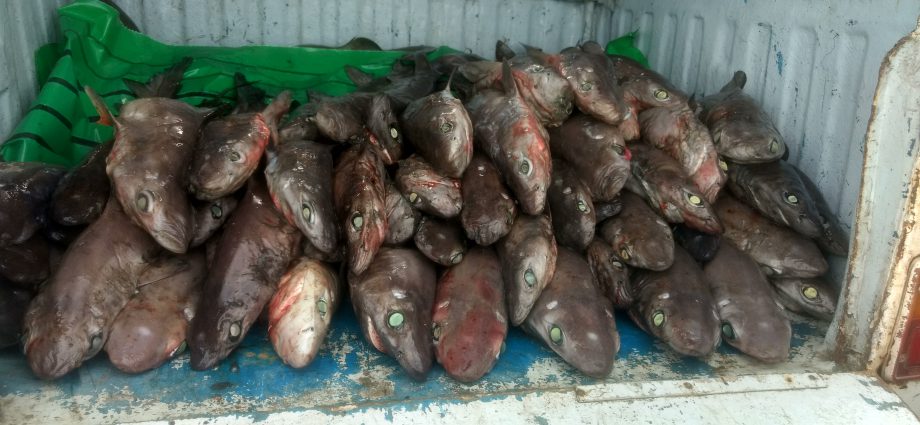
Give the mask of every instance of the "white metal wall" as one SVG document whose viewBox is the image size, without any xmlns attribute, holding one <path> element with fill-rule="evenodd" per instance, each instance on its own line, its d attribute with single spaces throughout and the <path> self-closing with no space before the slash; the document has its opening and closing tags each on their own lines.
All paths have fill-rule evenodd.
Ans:
<svg viewBox="0 0 920 425">
<path fill-rule="evenodd" d="M 34 51 L 42 45 L 55 40 L 58 34 L 56 8 L 68 1 L 65 0 L 1 0 L 0 5 L 0 142 L 6 139 L 20 118 L 31 105 L 37 94 L 33 56 Z"/>
<path fill-rule="evenodd" d="M 918 1 L 749 1 L 745 0 L 710 2 L 622 0 L 617 2 L 618 8 L 610 25 L 612 35 L 639 29 L 638 46 L 649 56 L 651 66 L 672 79 L 678 87 L 701 94 L 716 92 L 738 68 L 748 73 L 747 92 L 762 102 L 791 148 L 790 159 L 814 179 L 850 231 L 859 190 L 865 133 L 882 59 L 895 42 L 914 28 L 920 8 Z M 897 141 L 893 147 L 907 154 L 913 149 L 909 141 Z M 898 193 L 905 188 L 890 188 Z"/>
<path fill-rule="evenodd" d="M 613 10 L 594 2 L 547 0 L 344 0 L 337 1 L 291 0 L 115 0 L 144 32 L 157 39 L 169 43 L 235 46 L 264 44 L 281 45 L 314 44 L 339 45 L 356 36 L 370 37 L 384 48 L 426 44 L 463 47 L 490 58 L 493 54 L 496 39 L 502 38 L 517 42 L 526 42 L 552 50 L 571 45 L 588 36 L 594 38 L 594 21 L 609 21 Z"/>
</svg>

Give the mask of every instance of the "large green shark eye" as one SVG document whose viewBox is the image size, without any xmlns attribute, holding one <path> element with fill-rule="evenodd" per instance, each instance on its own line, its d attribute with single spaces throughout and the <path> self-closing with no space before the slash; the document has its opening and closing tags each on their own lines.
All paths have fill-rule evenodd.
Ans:
<svg viewBox="0 0 920 425">
<path fill-rule="evenodd" d="M 419 196 L 417 193 L 413 192 L 410 192 L 408 198 L 410 203 L 414 204 L 418 202 L 419 200 Z"/>
<path fill-rule="evenodd" d="M 723 170 L 724 171 L 728 171 L 728 164 L 725 160 L 720 157 L 718 160 L 718 162 L 719 168 Z"/>
<path fill-rule="evenodd" d="M 241 156 L 239 152 L 235 151 L 231 151 L 228 153 L 228 157 L 231 162 L 236 162 L 240 161 L 242 157 Z"/>
<path fill-rule="evenodd" d="M 179 354 L 183 352 L 187 349 L 187 343 L 186 341 L 182 341 L 182 343 L 171 353 L 170 353 L 169 357 L 174 357 Z"/>
<path fill-rule="evenodd" d="M 325 299 L 320 298 L 317 302 L 316 305 L 318 313 L 319 311 L 320 317 L 325 317 L 327 313 L 328 309 L 328 307 L 327 303 Z"/>
<path fill-rule="evenodd" d="M 363 216 L 359 213 L 355 213 L 351 220 L 352 226 L 355 230 L 359 230 L 363 227 L 364 221 Z"/>
<path fill-rule="evenodd" d="M 802 288 L 802 293 L 805 298 L 809 300 L 813 300 L 817 298 L 819 294 L 819 293 L 818 289 L 812 286 L 806 286 Z"/>
<path fill-rule="evenodd" d="M 450 259 L 450 263 L 453 264 L 457 264 L 461 262 L 463 258 L 463 252 L 456 252 Z"/>
<path fill-rule="evenodd" d="M 304 219 L 308 222 L 312 222 L 313 213 L 312 209 L 308 204 L 304 203 L 301 207 L 302 207 L 301 214 Z"/>
<path fill-rule="evenodd" d="M 622 247 L 619 252 L 620 256 L 624 261 L 628 261 L 631 257 L 629 251 L 627 247 Z"/>
<path fill-rule="evenodd" d="M 236 321 L 231 324 L 229 328 L 228 334 L 228 338 L 230 342 L 237 342 L 240 338 L 242 329 L 241 328 L 241 321 Z"/>
<path fill-rule="evenodd" d="M 212 219 L 217 220 L 218 220 L 222 217 L 223 211 L 220 205 L 216 204 L 212 204 L 211 208 L 210 206 L 210 211 Z"/>
<path fill-rule="evenodd" d="M 780 145 L 778 140 L 774 138 L 770 141 L 769 146 L 769 152 L 774 153 L 778 152 Z"/>
<path fill-rule="evenodd" d="M 564 334 L 561 328 L 557 325 L 553 325 L 550 329 L 549 334 L 550 339 L 554 345 L 558 345 L 562 344 L 564 338 Z"/>
<path fill-rule="evenodd" d="M 440 126 L 439 128 L 442 133 L 449 133 L 453 128 L 453 124 L 449 122 L 443 122 Z"/>
<path fill-rule="evenodd" d="M 701 197 L 695 194 L 689 193 L 687 193 L 687 198 L 690 203 L 695 206 L 699 207 L 703 206 L 703 202 Z"/>
<path fill-rule="evenodd" d="M 432 334 L 434 341 L 438 341 L 440 338 L 442 334 L 442 329 L 440 325 L 439 324 L 435 324 L 432 330 Z"/>
<path fill-rule="evenodd" d="M 581 199 L 578 199 L 576 205 L 579 211 L 585 213 L 589 212 L 589 210 L 585 201 Z"/>
<path fill-rule="evenodd" d="M 394 126 L 390 126 L 389 130 L 391 138 L 398 141 L 399 137 L 399 133 L 398 129 Z"/>
<path fill-rule="evenodd" d="M 653 325 L 657 327 L 661 327 L 665 321 L 666 317 L 663 311 L 659 310 L 657 310 L 653 313 L 652 317 L 652 321 Z"/>
<path fill-rule="evenodd" d="M 526 159 L 523 159 L 519 167 L 519 172 L 524 175 L 530 175 L 532 169 L 530 161 Z"/>
<path fill-rule="evenodd" d="M 389 314 L 387 319 L 387 323 L 389 327 L 394 329 L 398 329 L 403 326 L 404 321 L 404 317 L 403 313 L 397 311 Z"/>
<path fill-rule="evenodd" d="M 524 273 L 524 281 L 527 287 L 531 288 L 535 286 L 537 280 L 535 274 L 532 269 L 527 269 Z"/>
<path fill-rule="evenodd" d="M 593 87 L 593 85 L 591 82 L 587 81 L 583 81 L 580 85 L 580 89 L 585 92 L 586 92 L 590 91 Z"/>
<path fill-rule="evenodd" d="M 148 191 L 141 191 L 137 196 L 135 201 L 135 205 L 140 212 L 147 213 L 151 211 L 153 202 L 152 197 L 152 193 Z"/>
<path fill-rule="evenodd" d="M 90 340 L 90 345 L 89 352 L 94 353 L 102 348 L 102 337 L 101 333 L 97 333 L 92 336 Z"/>
<path fill-rule="evenodd" d="M 726 322 L 721 325 L 721 331 L 724 337 L 730 340 L 734 340 L 736 337 L 734 330 L 731 324 Z"/>
<path fill-rule="evenodd" d="M 798 198 L 795 194 L 787 192 L 783 192 L 783 197 L 786 203 L 790 204 L 791 205 L 796 205 L 800 202 Z"/>
<path fill-rule="evenodd" d="M 671 97 L 668 91 L 664 89 L 658 89 L 654 90 L 653 94 L 654 94 L 655 98 L 662 101 L 667 100 Z"/>
</svg>

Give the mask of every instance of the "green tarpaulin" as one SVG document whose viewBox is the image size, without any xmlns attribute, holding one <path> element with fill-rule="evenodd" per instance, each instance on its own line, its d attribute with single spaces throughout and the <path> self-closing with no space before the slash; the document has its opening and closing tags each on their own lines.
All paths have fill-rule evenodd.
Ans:
<svg viewBox="0 0 920 425">
<path fill-rule="evenodd" d="M 78 162 L 93 146 L 112 137 L 112 128 L 94 123 L 98 116 L 81 88 L 90 86 L 101 95 L 112 110 L 117 111 L 119 105 L 134 98 L 122 79 L 144 81 L 186 57 L 194 58 L 184 75 L 178 98 L 196 105 L 233 95 L 233 74 L 238 72 L 272 96 L 285 89 L 293 90 L 295 101 L 305 103 L 308 89 L 332 95 L 342 95 L 355 89 L 342 68 L 349 64 L 377 76 L 388 73 L 394 61 L 406 53 L 399 51 L 352 51 L 296 47 L 255 46 L 234 48 L 166 45 L 122 26 L 115 10 L 95 0 L 78 0 L 59 9 L 62 42 L 43 47 L 36 52 L 36 70 L 42 88 L 34 105 L 0 148 L 6 161 L 37 161 L 68 165 Z M 645 58 L 633 45 L 633 33 L 608 43 L 606 52 L 627 55 L 645 64 Z M 427 55 L 431 59 L 456 50 L 442 46 Z"/>
</svg>

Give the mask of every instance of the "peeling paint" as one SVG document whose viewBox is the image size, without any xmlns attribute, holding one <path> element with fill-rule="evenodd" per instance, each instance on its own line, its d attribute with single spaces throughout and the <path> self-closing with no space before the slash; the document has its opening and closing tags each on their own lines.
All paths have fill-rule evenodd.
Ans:
<svg viewBox="0 0 920 425">
<path fill-rule="evenodd" d="M 775 44 L 774 46 L 774 50 L 776 50 L 775 56 L 775 60 L 778 73 L 781 77 L 783 73 L 783 69 L 785 65 L 785 60 L 782 51 L 778 50 L 777 49 Z"/>
<path fill-rule="evenodd" d="M 507 349 L 491 373 L 477 383 L 465 385 L 452 380 L 436 365 L 426 382 L 415 382 L 406 377 L 394 360 L 379 353 L 364 341 L 350 308 L 342 308 L 336 317 L 329 338 L 312 365 L 299 370 L 287 367 L 274 355 L 263 328 L 256 328 L 246 337 L 238 350 L 213 370 L 198 372 L 190 370 L 186 353 L 157 370 L 134 376 L 126 375 L 114 369 L 103 356 L 92 359 L 76 372 L 50 384 L 34 379 L 21 354 L 14 350 L 0 351 L 0 369 L 10 372 L 0 384 L 0 404 L 5 418 L 15 423 L 41 423 L 84 420 L 101 423 L 153 420 L 178 420 L 195 417 L 314 410 L 340 415 L 350 415 L 383 406 L 398 406 L 410 411 L 440 411 L 445 404 L 464 404 L 476 401 L 511 398 L 521 401 L 530 395 L 571 391 L 575 387 L 605 382 L 643 381 L 665 379 L 692 379 L 743 374 L 784 373 L 803 371 L 832 371 L 835 365 L 821 356 L 820 347 L 827 326 L 814 322 L 795 323 L 790 362 L 778 365 L 764 365 L 723 346 L 710 358 L 703 360 L 678 356 L 634 326 L 625 315 L 617 315 L 622 348 L 610 377 L 600 381 L 582 376 L 539 342 L 517 329 L 512 329 L 506 342 Z M 401 415 L 393 409 L 394 421 Z"/>
<path fill-rule="evenodd" d="M 890 425 L 918 424 L 917 419 L 896 396 L 875 385 L 864 386 L 862 381 L 875 379 L 853 374 L 835 374 L 817 378 L 827 380 L 827 386 L 753 393 L 744 391 L 708 395 L 704 397 L 663 397 L 638 400 L 580 403 L 571 392 L 529 394 L 522 397 L 489 398 L 462 404 L 438 404 L 424 410 L 409 407 L 379 406 L 341 415 L 308 410 L 276 413 L 267 416 L 246 414 L 224 416 L 207 419 L 176 420 L 175 425 L 198 425 L 208 422 L 218 425 L 236 425 L 251 424 L 261 420 L 263 424 L 313 423 L 360 424 L 476 423 L 495 422 L 497 417 L 504 425 L 558 423 L 608 423 L 613 417 L 617 422 L 674 424 L 693 423 L 741 423 L 759 425 L 797 423 L 834 423 L 843 418 L 852 423 L 876 423 Z M 767 374 L 763 379 L 774 380 L 781 376 Z M 808 378 L 798 375 L 792 379 L 798 381 Z"/>
<path fill-rule="evenodd" d="M 903 409 L 904 405 L 902 401 L 878 401 L 874 399 L 861 394 L 860 396 L 868 405 L 872 406 L 881 411 L 890 411 L 894 410 Z"/>
<path fill-rule="evenodd" d="M 890 140 L 907 140 L 916 136 L 909 131 L 910 119 L 917 116 L 916 96 L 918 84 L 916 50 L 920 40 L 920 29 L 898 41 L 881 62 L 877 87 L 874 95 L 866 137 L 860 192 L 850 259 L 847 270 L 847 283 L 837 315 L 837 325 L 827 337 L 835 346 L 835 359 L 850 367 L 878 370 L 888 358 L 896 322 L 903 313 L 903 299 L 906 293 L 903 262 L 911 256 L 904 257 L 905 241 L 911 237 L 907 223 L 911 208 L 917 209 L 917 190 L 920 180 L 916 168 L 919 159 L 915 150 L 907 157 L 902 150 L 889 149 Z M 881 190 L 908 186 L 907 198 L 902 191 Z M 882 372 L 889 377 L 892 370 L 889 363 Z M 891 211 L 893 214 L 877 214 L 876 211 Z M 909 251 L 917 248 L 908 246 Z"/>
</svg>

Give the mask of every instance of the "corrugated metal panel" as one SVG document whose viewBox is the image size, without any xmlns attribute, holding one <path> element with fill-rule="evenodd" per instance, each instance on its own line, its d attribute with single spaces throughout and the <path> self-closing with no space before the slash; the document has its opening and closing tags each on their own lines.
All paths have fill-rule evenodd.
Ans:
<svg viewBox="0 0 920 425">
<path fill-rule="evenodd" d="M 895 42 L 914 28 L 920 7 L 919 2 L 890 0 L 873 2 L 857 1 L 798 2 L 794 1 L 735 1 L 705 2 L 619 0 L 608 34 L 616 35 L 635 30 L 639 30 L 638 45 L 649 56 L 651 65 L 686 91 L 703 95 L 717 91 L 728 81 L 735 70 L 744 70 L 748 76 L 746 91 L 761 102 L 774 120 L 790 147 L 790 160 L 813 178 L 848 230 L 852 229 L 860 183 L 866 128 L 882 58 Z M 844 269 L 838 266 L 835 271 L 839 276 Z M 893 229 L 878 235 L 891 235 Z"/>
<path fill-rule="evenodd" d="M 527 42 L 554 51 L 573 44 L 593 33 L 594 23 L 609 23 L 613 12 L 609 7 L 589 2 L 549 0 L 383 0 L 372 2 L 357 0 L 327 1 L 301 0 L 114 0 L 143 32 L 164 43 L 178 44 L 234 46 L 266 44 L 288 46 L 302 44 L 341 45 L 356 36 L 370 37 L 385 49 L 424 44 L 458 46 L 487 57 L 493 56 L 495 41 L 500 38 L 516 42 Z M 1 15 L 0 62 L 5 66 L 0 71 L 0 135 L 6 137 L 35 97 L 36 92 L 32 54 L 37 47 L 53 39 L 56 24 L 54 9 L 67 0 L 48 0 L 34 1 L 16 0 L 5 3 L 8 13 Z"/>
<path fill-rule="evenodd" d="M 381 0 L 373 2 L 358 0 L 323 2 L 312 0 L 167 0 L 161 1 L 115 0 L 146 34 L 167 43 L 233 46 L 268 44 L 279 45 L 316 44 L 339 45 L 356 36 L 370 37 L 385 48 L 424 44 L 462 46 L 480 55 L 492 56 L 495 40 L 500 38 L 531 43 L 554 51 L 579 41 L 595 22 L 609 22 L 613 12 L 609 7 L 589 2 L 549 0 Z"/>
<path fill-rule="evenodd" d="M 40 46 L 56 39 L 57 23 L 55 9 L 66 2 L 66 0 L 46 0 L 24 1 L 17 0 L 4 2 L 0 9 L 0 67 L 0 135 L 5 139 L 35 98 L 38 89 L 35 77 L 33 55 L 34 51 Z"/>
</svg>

